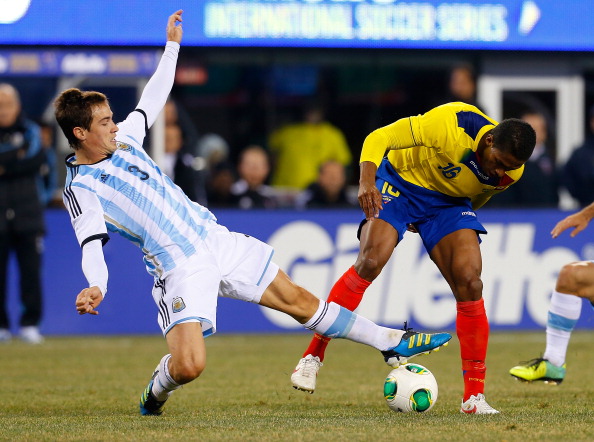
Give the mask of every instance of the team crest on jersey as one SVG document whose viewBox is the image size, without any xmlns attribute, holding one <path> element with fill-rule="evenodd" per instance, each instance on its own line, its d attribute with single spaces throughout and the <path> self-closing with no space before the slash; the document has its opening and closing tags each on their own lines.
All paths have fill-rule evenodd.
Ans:
<svg viewBox="0 0 594 442">
<path fill-rule="evenodd" d="M 124 143 L 120 141 L 117 141 L 116 144 L 117 144 L 117 148 L 125 151 L 129 151 L 132 150 L 132 146 L 128 144 Z"/>
<path fill-rule="evenodd" d="M 186 308 L 186 306 L 182 298 L 180 297 L 175 297 L 172 302 L 172 309 L 173 313 L 177 313 L 181 311 Z"/>
<path fill-rule="evenodd" d="M 455 177 L 462 171 L 461 167 L 457 166 L 450 162 L 446 166 L 442 167 L 443 166 L 438 166 L 438 169 L 440 169 L 442 174 L 445 178 L 450 179 Z"/>
</svg>

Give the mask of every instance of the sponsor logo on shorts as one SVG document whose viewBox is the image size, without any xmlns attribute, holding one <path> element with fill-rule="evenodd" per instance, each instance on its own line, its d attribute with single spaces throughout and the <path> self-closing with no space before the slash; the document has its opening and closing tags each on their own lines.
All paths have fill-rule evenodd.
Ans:
<svg viewBox="0 0 594 442">
<path fill-rule="evenodd" d="M 470 211 L 464 211 L 460 213 L 462 214 L 460 215 L 465 216 L 471 216 L 476 217 L 476 214 L 474 212 Z"/>
<path fill-rule="evenodd" d="M 172 309 L 173 313 L 177 313 L 181 311 L 186 308 L 186 306 L 182 298 L 180 297 L 175 297 L 172 302 Z"/>
</svg>

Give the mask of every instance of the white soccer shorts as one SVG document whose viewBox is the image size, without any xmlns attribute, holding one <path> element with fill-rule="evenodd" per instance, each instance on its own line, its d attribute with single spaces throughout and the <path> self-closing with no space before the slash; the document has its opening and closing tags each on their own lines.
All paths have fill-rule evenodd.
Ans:
<svg viewBox="0 0 594 442">
<path fill-rule="evenodd" d="M 272 262 L 273 248 L 264 242 L 244 234 L 232 232 L 220 225 L 210 231 L 203 244 L 197 247 L 197 252 L 186 261 L 156 281 L 152 291 L 153 298 L 158 306 L 158 322 L 165 336 L 174 325 L 184 322 L 201 322 L 204 337 L 216 333 L 216 316 L 218 295 L 259 304 L 262 294 L 278 273 L 280 267 Z"/>
</svg>

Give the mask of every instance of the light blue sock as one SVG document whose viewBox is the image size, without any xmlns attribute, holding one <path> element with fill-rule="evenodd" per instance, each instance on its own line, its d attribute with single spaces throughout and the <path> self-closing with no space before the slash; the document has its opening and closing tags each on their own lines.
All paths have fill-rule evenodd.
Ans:
<svg viewBox="0 0 594 442">
<path fill-rule="evenodd" d="M 380 326 L 371 321 L 344 308 L 333 302 L 329 303 L 320 300 L 320 304 L 315 314 L 303 325 L 307 328 L 326 337 L 335 338 L 342 338 L 371 346 L 381 351 L 384 351 L 399 344 L 404 331 L 392 329 Z"/>
<path fill-rule="evenodd" d="M 576 296 L 561 293 L 554 291 L 551 298 L 546 329 L 546 348 L 543 357 L 556 366 L 562 366 L 565 362 L 567 349 L 572 331 L 580 316 L 582 304 L 582 299 Z"/>
</svg>

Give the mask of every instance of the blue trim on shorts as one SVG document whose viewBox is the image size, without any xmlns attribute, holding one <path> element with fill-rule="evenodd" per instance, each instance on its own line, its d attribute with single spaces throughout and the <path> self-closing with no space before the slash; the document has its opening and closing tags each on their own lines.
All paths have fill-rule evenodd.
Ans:
<svg viewBox="0 0 594 442">
<path fill-rule="evenodd" d="M 478 220 L 469 197 L 454 197 L 413 184 L 404 180 L 396 171 L 388 160 L 384 159 L 378 169 L 376 177 L 376 186 L 382 192 L 383 208 L 379 213 L 379 218 L 393 226 L 398 233 L 399 242 L 404 236 L 410 223 L 417 229 L 422 239 L 427 252 L 431 251 L 442 238 L 449 234 L 462 229 L 470 229 L 483 234 L 488 233 Z"/>
<path fill-rule="evenodd" d="M 186 322 L 190 320 L 196 320 L 201 323 L 206 323 L 210 324 L 210 328 L 202 333 L 205 338 L 215 333 L 213 325 L 210 321 L 204 318 L 195 316 L 190 316 L 192 317 L 187 317 L 176 321 L 168 326 L 166 330 L 162 333 L 165 337 L 169 331 L 176 325 L 180 323 Z"/>
<path fill-rule="evenodd" d="M 262 280 L 265 275 L 268 268 L 272 260 L 272 258 L 274 254 L 274 250 L 272 250 L 272 251 L 267 262 L 264 270 L 256 285 L 259 286 Z"/>
<path fill-rule="evenodd" d="M 329 329 L 322 333 L 325 336 L 335 338 L 342 338 L 346 336 L 350 331 L 356 319 L 356 315 L 352 312 L 341 306 L 338 316 Z"/>
</svg>

